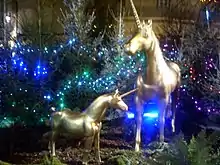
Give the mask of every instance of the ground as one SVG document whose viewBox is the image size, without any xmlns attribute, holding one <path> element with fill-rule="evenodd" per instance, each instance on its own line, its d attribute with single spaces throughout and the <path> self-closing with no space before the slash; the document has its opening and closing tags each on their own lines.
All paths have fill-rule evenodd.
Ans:
<svg viewBox="0 0 220 165">
<path fill-rule="evenodd" d="M 110 164 L 114 165 L 121 165 L 130 164 L 134 165 L 139 164 L 143 165 L 149 162 L 149 158 L 152 156 L 151 151 L 155 149 L 149 151 L 149 147 L 146 147 L 147 142 L 157 140 L 157 133 L 154 128 L 150 130 L 149 125 L 146 130 L 146 125 L 143 126 L 142 133 L 142 144 L 141 148 L 143 149 L 141 153 L 134 152 L 134 122 L 128 121 L 124 121 L 128 119 L 115 119 L 117 120 L 108 121 L 103 123 L 103 127 L 101 133 L 100 147 L 101 149 L 101 157 L 104 162 L 103 164 L 106 165 Z M 16 165 L 27 164 L 31 165 L 36 164 L 48 165 L 47 160 L 48 155 L 49 155 L 47 147 L 48 145 L 48 139 L 43 138 L 43 134 L 50 130 L 49 128 L 44 125 L 40 126 L 34 126 L 30 127 L 18 126 L 14 126 L 10 128 L 0 129 L 0 160 Z M 80 165 L 82 158 L 83 150 L 82 146 L 77 146 L 78 142 L 71 139 L 64 138 L 60 138 L 56 144 L 56 150 L 57 156 L 56 158 L 65 164 L 72 165 Z M 188 125 L 186 131 L 182 128 L 184 134 L 187 134 L 187 132 L 195 132 L 195 126 Z M 94 152 L 92 152 L 90 156 L 90 165 L 97 165 L 97 162 L 94 161 Z M 153 135 L 149 138 L 146 138 L 146 133 L 149 135 Z M 0 165 L 4 165 L 0 161 Z M 193 128 L 193 131 L 188 128 Z"/>
<path fill-rule="evenodd" d="M 104 162 L 106 162 L 109 158 L 113 156 L 122 155 L 124 151 L 129 153 L 132 149 L 131 145 L 120 139 L 121 140 L 110 140 L 102 139 L 101 142 L 101 157 Z M 76 164 L 80 164 L 82 157 L 83 152 L 83 148 L 79 147 L 69 147 L 65 148 L 59 148 L 56 150 L 57 158 L 62 162 L 67 164 L 71 164 L 75 165 Z M 26 153 L 15 153 L 14 156 L 14 160 L 16 163 L 29 164 L 37 164 L 41 163 L 43 158 L 48 155 L 48 152 L 49 151 L 45 150 L 40 152 Z M 90 163 L 92 164 L 96 164 L 96 163 L 93 158 L 94 158 L 94 152 L 91 152 L 90 159 Z M 128 148 L 126 149 L 122 149 L 122 150 L 119 148 Z"/>
<path fill-rule="evenodd" d="M 42 164 L 42 162 L 49 154 L 47 148 L 48 140 L 43 138 L 42 135 L 50 129 L 44 126 L 34 127 L 27 127 L 13 126 L 15 127 L 0 130 L 0 134 L 5 136 L 0 136 L 0 160 L 14 164 Z M 123 120 L 118 120 L 120 121 L 107 122 L 107 124 L 103 124 L 100 143 L 101 151 L 101 157 L 105 164 L 114 161 L 110 159 L 118 159 L 117 157 L 121 157 L 119 159 L 126 159 L 122 161 L 127 161 L 127 157 L 130 159 L 132 156 L 132 162 L 136 162 L 137 165 L 141 159 L 145 159 L 144 153 L 134 153 L 134 142 L 133 137 L 127 138 L 128 132 L 125 128 L 121 123 L 124 123 Z M 76 165 L 81 164 L 83 150 L 82 146 L 77 146 L 78 142 L 73 141 L 72 139 L 60 138 L 56 144 L 56 148 L 57 158 L 63 163 L 70 165 Z M 90 164 L 97 164 L 94 160 L 94 152 L 92 152 L 90 156 Z"/>
</svg>

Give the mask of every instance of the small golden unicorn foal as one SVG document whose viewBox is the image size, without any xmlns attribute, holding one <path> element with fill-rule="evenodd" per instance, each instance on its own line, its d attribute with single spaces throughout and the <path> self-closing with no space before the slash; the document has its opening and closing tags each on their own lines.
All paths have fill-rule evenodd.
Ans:
<svg viewBox="0 0 220 165">
<path fill-rule="evenodd" d="M 148 20 L 146 24 L 143 20 L 143 23 L 140 22 L 136 9 L 132 0 L 130 0 L 136 22 L 139 30 L 128 42 L 125 46 L 125 51 L 133 56 L 136 52 L 141 50 L 145 51 L 145 55 L 147 56 L 146 72 L 145 77 L 145 83 L 139 74 L 137 81 L 138 91 L 135 99 L 136 103 L 136 109 L 137 113 L 136 120 L 137 124 L 136 133 L 136 138 L 135 151 L 140 151 L 141 133 L 142 118 L 143 108 L 143 103 L 150 100 L 154 101 L 158 104 L 159 110 L 159 127 L 160 141 L 164 143 L 164 134 L 165 116 L 166 110 L 169 100 L 170 94 L 172 97 L 172 123 L 171 121 L 172 127 L 172 131 L 175 132 L 175 127 L 174 123 L 175 119 L 175 112 L 177 101 L 177 92 L 178 92 L 177 88 L 180 84 L 181 80 L 181 75 L 179 66 L 175 63 L 171 62 L 166 62 L 163 57 L 163 54 L 160 47 L 159 42 L 152 28 L 152 20 Z"/>
<path fill-rule="evenodd" d="M 136 91 L 136 89 L 128 92 L 120 96 L 117 89 L 114 94 L 105 94 L 100 96 L 92 102 L 90 106 L 82 113 L 74 112 L 69 109 L 65 109 L 61 111 L 53 113 L 51 117 L 51 123 L 52 131 L 47 134 L 51 136 L 51 140 L 49 143 L 49 149 L 52 149 L 51 154 L 55 157 L 55 142 L 59 134 L 68 135 L 75 139 L 84 140 L 84 146 L 85 150 L 83 156 L 83 164 L 88 164 L 88 155 L 91 150 L 94 140 L 95 151 L 96 155 L 96 159 L 99 163 L 101 162 L 99 140 L 100 142 L 100 132 L 102 124 L 101 121 L 103 120 L 106 110 L 110 107 L 121 110 L 126 111 L 128 110 L 128 106 L 126 104 L 121 98 L 125 96 Z"/>
</svg>

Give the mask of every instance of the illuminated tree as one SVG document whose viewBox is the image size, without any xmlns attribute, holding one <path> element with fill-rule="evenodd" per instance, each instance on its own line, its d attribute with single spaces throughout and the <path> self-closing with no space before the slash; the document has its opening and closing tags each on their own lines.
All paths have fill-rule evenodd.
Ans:
<svg viewBox="0 0 220 165">
<path fill-rule="evenodd" d="M 218 77 L 219 75 L 219 38 L 219 30 L 214 27 L 215 26 L 210 26 L 209 29 L 205 28 L 200 24 L 188 29 L 185 35 L 183 45 L 183 54 L 190 63 L 189 76 L 188 74 L 189 79 L 188 84 L 191 88 L 193 99 L 198 98 L 198 100 L 195 100 L 195 104 L 198 110 L 202 110 L 206 112 L 212 112 L 214 113 L 219 112 L 219 101 L 218 103 L 219 97 L 218 91 L 219 85 Z"/>
</svg>

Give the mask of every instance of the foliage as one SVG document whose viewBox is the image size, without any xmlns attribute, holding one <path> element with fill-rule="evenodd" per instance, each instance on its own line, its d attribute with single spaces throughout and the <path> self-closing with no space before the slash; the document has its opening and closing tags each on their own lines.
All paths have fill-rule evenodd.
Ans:
<svg viewBox="0 0 220 165">
<path fill-rule="evenodd" d="M 64 2 L 67 8 L 69 8 L 65 11 L 62 11 L 62 18 L 59 18 L 59 23 L 63 26 L 65 33 L 68 37 L 70 40 L 74 38 L 74 47 L 78 46 L 78 52 L 79 56 L 81 52 L 85 47 L 88 48 L 88 47 L 92 48 L 92 51 L 86 53 L 90 53 L 94 54 L 97 53 L 96 48 L 101 44 L 102 38 L 101 32 L 100 32 L 98 37 L 94 39 L 92 36 L 92 31 L 93 31 L 95 27 L 93 23 L 95 19 L 95 14 L 93 11 L 92 14 L 86 12 L 88 1 L 84 0 L 78 0 L 74 1 L 70 0 L 65 0 Z"/>
<path fill-rule="evenodd" d="M 1 65 L 0 72 L 1 80 L 0 78 L 1 88 L 1 110 L 0 115 L 3 115 L 4 121 L 0 122 L 6 124 L 7 120 L 7 126 L 11 124 L 18 121 L 20 123 L 29 124 L 33 125 L 43 121 L 49 113 L 49 107 L 53 102 L 44 99 L 46 93 L 50 96 L 55 92 L 56 87 L 61 79 L 57 79 L 54 83 L 54 78 L 56 74 L 56 71 L 59 67 L 60 63 L 62 63 L 62 57 L 57 54 L 54 57 L 53 55 L 49 56 L 36 50 L 32 52 L 33 51 L 25 51 L 24 46 L 20 49 L 13 50 L 1 49 L 0 52 L 0 59 Z M 39 74 L 35 75 L 39 65 Z M 13 52 L 16 52 L 16 56 L 12 57 Z M 41 72 L 44 72 L 43 68 L 45 68 L 46 75 Z M 14 122 L 12 122 L 13 120 L 14 117 Z"/>
<path fill-rule="evenodd" d="M 121 155 L 120 156 L 116 156 L 112 157 L 107 160 L 106 164 L 117 165 L 130 165 L 130 162 L 125 156 Z"/>
<path fill-rule="evenodd" d="M 219 96 L 218 92 L 220 88 L 219 87 L 219 46 L 219 30 L 216 28 L 214 23 L 219 14 L 218 8 L 219 4 L 211 1 L 204 3 L 199 2 L 195 3 L 191 1 L 185 0 L 179 0 L 171 3 L 169 8 L 162 11 L 162 12 L 168 20 L 164 24 L 162 28 L 165 38 L 170 38 L 174 41 L 173 45 L 179 50 L 179 58 L 177 61 L 181 67 L 182 75 L 182 84 L 188 87 L 188 91 L 187 89 L 188 94 L 200 100 L 200 105 L 196 105 L 197 108 L 202 106 L 209 111 L 213 108 L 219 107 Z M 207 25 L 206 10 L 208 9 L 210 17 L 209 27 L 207 29 Z M 210 62 L 211 58 L 213 60 Z"/>
<path fill-rule="evenodd" d="M 117 150 L 107 161 L 106 163 L 108 164 L 119 165 L 135 165 L 139 164 L 144 165 L 149 165 L 148 160 L 145 155 L 145 152 L 136 152 L 132 150 Z"/>
<path fill-rule="evenodd" d="M 110 12 L 112 9 L 115 13 L 116 12 L 118 11 L 119 1 L 117 0 L 106 0 L 105 3 L 102 3 L 102 0 L 93 0 L 92 2 L 91 0 L 88 8 L 90 9 L 88 10 L 94 9 L 96 13 L 96 19 L 94 21 L 95 26 L 97 30 L 98 31 L 94 31 L 94 34 L 99 33 L 97 32 L 105 30 L 106 34 L 107 33 L 113 30 L 114 20 L 111 15 Z M 106 38 L 104 39 L 107 39 L 107 36 L 105 36 Z"/>
<path fill-rule="evenodd" d="M 0 56 L 1 93 L 1 115 L 3 119 L 0 124 L 8 125 L 9 121 L 14 117 L 14 122 L 33 125 L 44 121 L 50 114 L 50 106 L 55 106 L 57 103 L 57 96 L 56 90 L 62 85 L 60 80 L 65 80 L 68 76 L 80 74 L 90 69 L 95 77 L 99 68 L 99 62 L 96 61 L 97 54 L 103 36 L 100 36 L 95 39 L 89 35 L 93 26 L 94 14 L 89 16 L 87 21 L 87 15 L 83 9 L 86 5 L 84 2 L 74 1 L 68 6 L 72 12 L 66 14 L 63 20 L 65 24 L 65 29 L 70 40 L 65 48 L 62 44 L 57 47 L 46 47 L 43 49 L 34 49 L 47 45 L 47 39 L 42 37 L 39 31 L 38 23 L 39 19 L 38 15 L 40 15 L 42 19 L 42 23 L 45 23 L 46 16 L 44 13 L 48 7 L 54 7 L 55 1 L 40 1 L 41 13 L 38 9 L 35 16 L 32 20 L 27 17 L 29 13 L 24 14 L 21 24 L 24 35 L 29 37 L 28 42 L 31 46 L 18 43 L 16 47 L 11 50 L 4 49 L 0 50 L 1 58 Z M 75 87 L 69 95 L 69 107 L 72 108 L 78 106 L 82 109 L 92 101 L 87 98 L 90 97 L 94 98 L 93 93 L 84 92 Z M 42 76 L 34 76 L 37 67 L 41 68 L 45 67 L 47 70 L 47 74 Z M 50 24 L 43 24 L 40 28 L 42 32 L 50 32 L 52 27 Z M 39 39 L 41 38 L 42 46 L 39 45 Z M 58 51 L 61 45 L 62 47 L 62 52 Z M 14 52 L 16 60 L 12 58 Z M 22 71 L 28 69 L 28 73 Z M 13 64 L 15 60 L 17 64 Z M 75 93 L 81 93 L 78 95 Z"/>
<path fill-rule="evenodd" d="M 64 65 L 60 67 L 66 68 L 64 69 L 68 71 L 68 76 L 64 78 L 64 84 L 66 79 L 70 79 L 82 73 L 91 73 L 87 76 L 97 77 L 98 74 L 101 68 L 101 64 L 102 56 L 100 56 L 99 51 L 103 48 L 102 43 L 103 36 L 102 32 L 99 32 L 98 36 L 94 37 L 92 32 L 97 29 L 94 27 L 95 13 L 93 12 L 91 13 L 87 11 L 88 1 L 84 0 L 75 0 L 77 1 L 69 0 L 65 0 L 64 2 L 67 9 L 65 10 L 61 10 L 63 16 L 58 20 L 63 27 L 66 35 L 69 41 L 70 48 L 69 52 L 65 52 Z M 87 107 L 91 101 L 89 97 L 95 98 L 98 94 L 89 92 L 83 89 L 77 89 L 78 86 L 76 86 L 71 89 L 69 93 L 65 96 L 67 100 L 66 105 L 71 108 L 78 107 L 81 109 L 83 109 Z"/>
<path fill-rule="evenodd" d="M 46 156 L 45 156 L 42 161 L 41 165 L 66 165 L 62 163 L 59 159 L 55 157 L 49 158 Z"/>
<path fill-rule="evenodd" d="M 70 46 L 71 48 L 69 53 L 65 51 L 65 61 L 67 61 L 73 69 L 73 67 L 71 66 L 78 67 L 76 72 L 83 72 L 83 71 L 79 69 L 85 68 L 83 69 L 91 69 L 98 70 L 98 61 L 96 60 L 99 60 L 97 56 L 99 51 L 102 46 L 102 44 L 101 46 L 103 36 L 101 32 L 100 31 L 98 37 L 94 37 L 93 38 L 92 33 L 94 29 L 93 23 L 95 19 L 95 13 L 90 13 L 85 9 L 87 9 L 88 1 L 84 0 L 78 0 L 74 1 L 70 0 L 65 0 L 64 2 L 67 9 L 63 11 L 61 9 L 62 17 L 58 19 L 59 23 L 63 26 L 65 34 L 70 43 L 71 42 Z M 70 72 L 75 74 L 77 73 L 75 72 Z"/>
<path fill-rule="evenodd" d="M 218 161 L 219 163 L 219 153 L 218 149 L 215 148 L 217 143 L 219 142 L 219 135 L 215 132 L 208 136 L 206 134 L 204 130 L 197 135 L 197 137 L 193 136 L 188 145 L 183 139 L 183 136 L 179 136 L 175 138 L 173 144 L 168 145 L 166 149 L 155 154 L 154 154 L 150 160 L 151 163 L 157 165 L 166 163 L 172 165 L 210 165 L 217 164 Z"/>
<path fill-rule="evenodd" d="M 218 92 L 219 88 L 219 43 L 220 31 L 212 25 L 209 29 L 200 24 L 193 27 L 189 27 L 186 31 L 183 43 L 183 54 L 185 57 L 186 61 L 190 62 L 193 69 L 193 73 L 191 74 L 191 78 L 189 84 L 193 89 L 193 92 L 200 92 L 201 95 L 200 98 L 203 103 L 205 107 L 210 108 L 214 106 L 218 108 L 220 104 L 219 101 L 219 96 Z"/>
<path fill-rule="evenodd" d="M 0 165 L 11 165 L 11 164 L 6 162 L 0 161 Z"/>
<path fill-rule="evenodd" d="M 107 46 L 110 50 L 109 49 L 106 53 L 102 71 L 101 72 L 101 76 L 106 76 L 104 75 L 111 74 L 116 79 L 118 83 L 111 87 L 113 90 L 118 88 L 119 89 L 123 91 L 129 89 L 133 89 L 137 75 L 137 74 L 143 67 L 144 54 L 141 54 L 141 53 L 136 56 L 131 57 L 124 52 L 123 47 L 124 43 L 129 39 L 125 35 L 125 25 L 123 21 L 124 15 L 125 14 L 122 10 L 121 16 L 122 14 L 121 19 L 116 17 L 112 12 L 112 16 L 115 20 L 116 24 L 117 25 L 113 26 L 113 30 L 107 34 L 108 36 L 108 41 Z M 128 72 L 131 68 L 134 72 Z"/>
</svg>

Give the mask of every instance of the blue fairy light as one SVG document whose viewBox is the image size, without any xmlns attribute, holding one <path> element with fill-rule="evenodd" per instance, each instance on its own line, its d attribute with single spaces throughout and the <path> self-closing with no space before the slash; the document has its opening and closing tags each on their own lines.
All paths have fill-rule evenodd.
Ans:
<svg viewBox="0 0 220 165">
<path fill-rule="evenodd" d="M 135 117 L 134 113 L 128 112 L 127 115 L 128 120 L 129 119 L 133 119 Z"/>
<path fill-rule="evenodd" d="M 21 60 L 20 65 L 21 66 L 23 66 L 23 62 Z"/>
<path fill-rule="evenodd" d="M 50 100 L 51 98 L 50 94 L 49 96 L 48 94 L 47 99 Z"/>
</svg>

